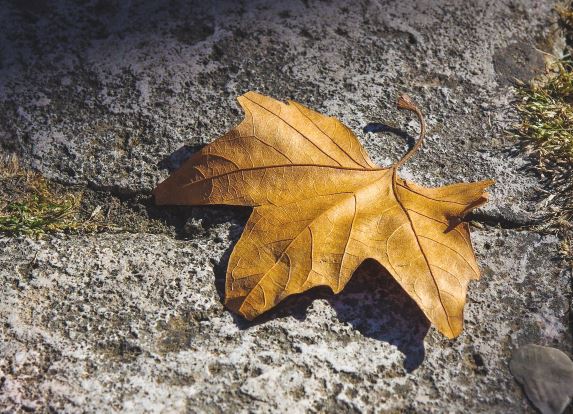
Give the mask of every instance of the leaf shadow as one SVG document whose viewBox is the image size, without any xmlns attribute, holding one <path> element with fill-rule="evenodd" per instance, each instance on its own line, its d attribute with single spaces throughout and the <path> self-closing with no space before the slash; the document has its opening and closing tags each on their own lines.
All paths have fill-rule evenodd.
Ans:
<svg viewBox="0 0 573 414">
<path fill-rule="evenodd" d="M 385 268 L 373 260 L 367 260 L 357 269 L 343 291 L 338 295 L 333 295 L 329 298 L 329 302 L 336 312 L 339 320 L 350 324 L 363 335 L 388 343 L 397 347 L 405 356 L 404 367 L 409 373 L 421 365 L 425 357 L 424 340 L 429 330 L 430 324 L 426 317 L 415 302 L 389 273 Z"/>
<path fill-rule="evenodd" d="M 423 363 L 425 356 L 424 340 L 430 327 L 430 323 L 414 301 L 379 263 L 367 259 L 355 272 L 342 292 L 336 296 L 328 287 L 320 286 L 298 295 L 292 295 L 272 309 L 250 322 L 237 314 L 231 312 L 235 325 L 243 331 L 258 325 L 262 325 L 272 320 L 293 317 L 300 321 L 304 321 L 313 302 L 317 299 L 326 300 L 335 311 L 339 321 L 347 323 L 363 335 L 393 345 L 405 356 L 404 367 L 407 372 L 412 372 Z M 235 243 L 232 243 L 219 262 L 214 265 L 217 292 L 221 300 L 224 301 L 225 278 L 228 261 Z"/>
<path fill-rule="evenodd" d="M 412 148 L 415 144 L 416 139 L 401 128 L 397 128 L 383 123 L 369 123 L 363 127 L 363 133 L 376 133 L 385 132 L 397 135 L 398 136 L 406 141 L 409 148 Z"/>
<path fill-rule="evenodd" d="M 196 144 L 192 145 L 184 145 L 161 160 L 157 164 L 157 168 L 167 170 L 170 174 L 179 168 L 180 168 L 183 163 L 195 153 L 197 152 L 205 146 L 205 144 Z"/>
</svg>

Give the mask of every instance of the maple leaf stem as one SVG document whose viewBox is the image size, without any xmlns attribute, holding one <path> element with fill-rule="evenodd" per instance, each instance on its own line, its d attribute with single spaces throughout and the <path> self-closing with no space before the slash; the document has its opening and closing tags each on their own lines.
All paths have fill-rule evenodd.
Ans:
<svg viewBox="0 0 573 414">
<path fill-rule="evenodd" d="M 395 171 L 402 165 L 406 162 L 418 151 L 422 144 L 425 137 L 426 129 L 426 124 L 424 116 L 419 108 L 408 95 L 404 94 L 398 97 L 397 104 L 398 109 L 402 109 L 414 112 L 417 116 L 421 128 L 420 131 L 419 138 L 413 147 L 394 165 Z"/>
</svg>

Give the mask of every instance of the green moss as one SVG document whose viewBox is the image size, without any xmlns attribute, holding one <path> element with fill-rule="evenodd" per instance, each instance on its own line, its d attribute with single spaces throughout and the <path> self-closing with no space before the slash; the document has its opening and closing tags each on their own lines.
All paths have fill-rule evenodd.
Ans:
<svg viewBox="0 0 573 414">
<path fill-rule="evenodd" d="M 91 217 L 87 219 L 80 219 L 80 208 L 82 197 L 81 192 L 64 191 L 37 173 L 20 167 L 17 158 L 12 156 L 0 160 L 0 232 L 11 234 L 23 234 L 39 236 L 44 233 L 55 232 L 86 231 L 96 231 L 100 225 Z"/>
</svg>

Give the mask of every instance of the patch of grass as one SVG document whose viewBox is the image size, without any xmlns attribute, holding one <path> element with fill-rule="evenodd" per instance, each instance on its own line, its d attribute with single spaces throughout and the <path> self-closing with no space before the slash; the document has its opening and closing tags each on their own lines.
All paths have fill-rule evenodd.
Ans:
<svg viewBox="0 0 573 414">
<path fill-rule="evenodd" d="M 97 214 L 93 214 L 86 219 L 80 219 L 81 192 L 66 191 L 51 183 L 38 173 L 22 168 L 15 156 L 0 158 L 0 232 L 17 235 L 22 234 L 39 236 L 45 233 L 56 232 L 96 231 L 103 225 L 98 219 Z"/>
<path fill-rule="evenodd" d="M 573 5 L 572 1 L 567 3 L 556 6 L 556 10 L 559 15 L 561 25 L 563 26 L 568 35 L 573 34 Z"/>
<path fill-rule="evenodd" d="M 534 156 L 537 161 L 536 168 L 552 187 L 552 194 L 546 200 L 554 219 L 552 224 L 565 225 L 570 226 L 573 216 L 573 61 L 567 57 L 553 63 L 548 66 L 545 74 L 520 87 L 519 92 L 520 99 L 517 108 L 521 116 L 521 123 L 518 127 L 517 133 L 522 140 L 528 153 Z"/>
</svg>

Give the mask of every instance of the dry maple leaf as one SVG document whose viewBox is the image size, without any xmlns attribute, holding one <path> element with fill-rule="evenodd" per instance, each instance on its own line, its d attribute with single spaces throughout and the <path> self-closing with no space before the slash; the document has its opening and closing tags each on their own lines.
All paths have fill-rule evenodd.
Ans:
<svg viewBox="0 0 573 414">
<path fill-rule="evenodd" d="M 488 196 L 483 192 L 493 181 L 455 184 L 437 188 L 425 188 L 399 178 L 395 172 L 420 146 L 426 130 L 422 113 L 406 95 L 399 98 L 397 107 L 415 112 L 421 124 L 420 140 L 400 161 L 388 168 L 380 168 L 370 160 L 355 135 L 337 119 L 322 115 L 293 101 L 286 103 L 249 91 L 238 99 L 245 112 L 245 119 L 236 127 L 195 154 L 154 190 L 156 204 L 184 205 L 227 204 L 255 207 L 231 255 L 226 276 L 226 306 L 250 320 L 273 307 L 287 296 L 305 291 L 319 285 L 329 286 L 336 294 L 342 290 L 358 266 L 369 257 L 383 265 L 413 299 L 439 331 L 451 339 L 460 334 L 463 326 L 463 311 L 468 281 L 479 278 L 479 271 L 470 240 L 468 224 L 460 221 L 466 213 L 485 202 Z"/>
</svg>

